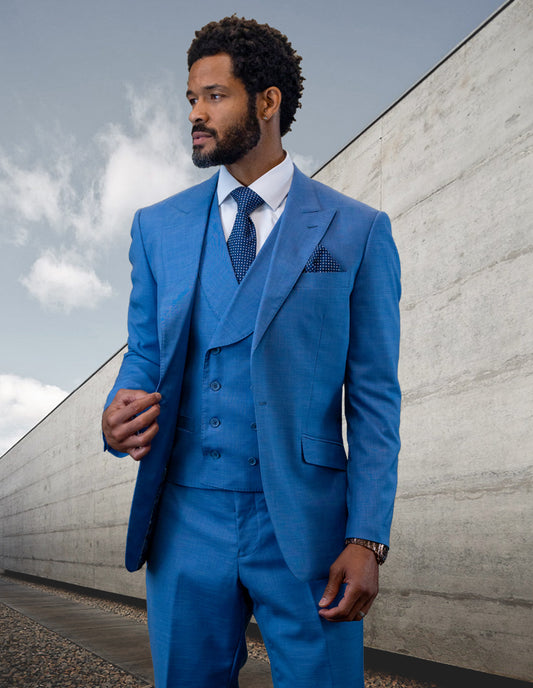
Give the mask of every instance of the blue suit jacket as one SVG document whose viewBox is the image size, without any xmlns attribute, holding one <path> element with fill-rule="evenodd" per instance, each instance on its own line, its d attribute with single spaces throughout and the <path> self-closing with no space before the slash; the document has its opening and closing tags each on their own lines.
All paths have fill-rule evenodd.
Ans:
<svg viewBox="0 0 533 688">
<path fill-rule="evenodd" d="M 386 215 L 313 181 L 296 169 L 281 222 L 253 336 L 251 372 L 264 492 L 281 551 L 294 574 L 304 580 L 326 577 L 330 565 L 342 550 L 345 536 L 358 537 L 388 544 L 396 484 L 400 398 L 397 376 L 399 337 L 400 265 Z M 159 432 L 148 455 L 141 461 L 131 510 L 125 564 L 133 571 L 145 562 L 174 435 L 186 354 L 192 306 L 208 212 L 217 185 L 217 174 L 207 181 L 137 213 L 133 222 L 130 258 L 132 265 L 132 286 L 128 322 L 128 348 L 108 404 L 119 388 L 158 390 L 162 396 Z M 318 244 L 323 246 L 343 268 L 338 272 L 304 272 L 305 265 Z M 343 387 L 349 452 L 346 458 L 341 429 Z M 229 323 L 228 343 L 232 342 Z"/>
</svg>

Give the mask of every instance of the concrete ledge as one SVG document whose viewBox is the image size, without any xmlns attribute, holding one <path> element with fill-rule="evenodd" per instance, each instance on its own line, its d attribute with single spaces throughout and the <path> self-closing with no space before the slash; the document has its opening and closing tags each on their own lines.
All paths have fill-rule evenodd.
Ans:
<svg viewBox="0 0 533 688">
<path fill-rule="evenodd" d="M 68 583 L 61 581 L 15 571 L 7 569 L 0 569 L 0 576 L 5 575 L 14 581 L 18 580 L 25 582 L 34 583 L 38 585 L 44 585 L 51 589 L 63 590 L 78 593 L 99 599 L 103 599 L 125 604 L 146 610 L 146 599 L 135 596 L 131 596 L 99 590 L 92 588 Z"/>
<path fill-rule="evenodd" d="M 369 648 L 365 648 L 365 668 L 393 675 L 408 677 L 413 680 L 437 684 L 441 688 L 531 688 L 533 683 L 497 676 L 485 673 L 455 667 L 448 665 Z"/>
</svg>

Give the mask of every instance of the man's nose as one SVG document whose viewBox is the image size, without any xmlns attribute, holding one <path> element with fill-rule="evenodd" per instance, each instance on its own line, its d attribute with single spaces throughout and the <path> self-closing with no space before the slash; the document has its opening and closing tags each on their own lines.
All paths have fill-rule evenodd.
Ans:
<svg viewBox="0 0 533 688">
<path fill-rule="evenodd" d="M 189 120 L 191 123 L 206 122 L 208 118 L 207 114 L 204 109 L 199 102 L 198 102 L 193 105 L 189 115 Z"/>
</svg>

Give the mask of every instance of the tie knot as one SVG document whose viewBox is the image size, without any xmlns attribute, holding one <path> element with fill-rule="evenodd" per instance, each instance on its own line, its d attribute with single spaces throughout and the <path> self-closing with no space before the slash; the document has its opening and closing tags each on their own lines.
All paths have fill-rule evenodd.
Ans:
<svg viewBox="0 0 533 688">
<path fill-rule="evenodd" d="M 241 186 L 234 189 L 231 193 L 231 195 L 237 203 L 238 207 L 238 212 L 248 216 L 259 206 L 264 203 L 263 199 L 249 187 Z"/>
</svg>

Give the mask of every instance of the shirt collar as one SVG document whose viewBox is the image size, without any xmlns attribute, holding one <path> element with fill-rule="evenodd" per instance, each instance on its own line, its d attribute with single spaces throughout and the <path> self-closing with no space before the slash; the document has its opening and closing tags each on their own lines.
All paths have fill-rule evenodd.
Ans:
<svg viewBox="0 0 533 688">
<path fill-rule="evenodd" d="M 284 160 L 252 183 L 249 187 L 258 194 L 273 211 L 277 209 L 287 196 L 292 180 L 294 165 L 288 153 L 287 152 Z M 225 201 L 233 190 L 241 185 L 229 172 L 223 165 L 220 169 L 217 188 L 217 194 L 219 207 Z"/>
</svg>

